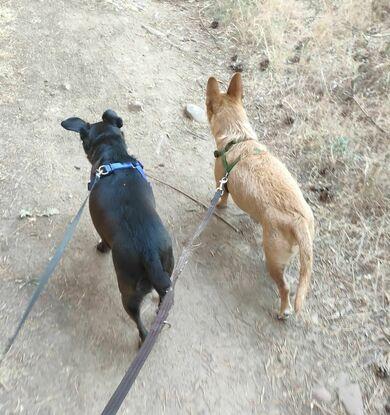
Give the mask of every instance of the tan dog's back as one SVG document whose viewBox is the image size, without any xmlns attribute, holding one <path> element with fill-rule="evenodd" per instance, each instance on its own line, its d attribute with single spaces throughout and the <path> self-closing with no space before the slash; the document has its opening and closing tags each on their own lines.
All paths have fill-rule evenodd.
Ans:
<svg viewBox="0 0 390 415">
<path fill-rule="evenodd" d="M 289 313 L 289 288 L 283 276 L 284 270 L 292 255 L 299 249 L 301 266 L 299 282 L 294 309 L 299 312 L 309 285 L 312 266 L 312 241 L 314 234 L 314 220 L 312 212 L 305 200 L 296 181 L 289 172 L 283 163 L 270 153 L 265 146 L 259 143 L 255 134 L 249 123 L 242 104 L 242 84 L 240 75 L 236 74 L 232 79 L 227 94 L 220 93 L 217 81 L 213 78 L 209 79 L 207 91 L 207 103 L 208 117 L 218 150 L 223 150 L 230 141 L 237 142 L 226 152 L 226 160 L 230 164 L 239 159 L 229 176 L 228 187 L 229 192 L 224 195 L 218 207 L 225 207 L 229 193 L 237 205 L 263 226 L 263 242 L 269 273 L 278 286 L 281 299 L 280 318 L 286 317 Z M 221 158 L 217 158 L 215 165 L 215 178 L 218 183 L 225 173 Z"/>
</svg>

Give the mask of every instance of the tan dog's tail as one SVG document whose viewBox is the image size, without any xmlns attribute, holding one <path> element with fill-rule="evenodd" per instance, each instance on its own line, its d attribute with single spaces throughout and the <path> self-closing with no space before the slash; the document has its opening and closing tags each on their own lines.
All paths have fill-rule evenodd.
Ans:
<svg viewBox="0 0 390 415">
<path fill-rule="evenodd" d="M 294 233 L 299 247 L 300 261 L 300 272 L 298 286 L 295 301 L 295 312 L 299 313 L 302 307 L 303 302 L 309 288 L 312 270 L 313 258 L 312 237 L 307 223 L 302 221 L 294 230 Z"/>
</svg>

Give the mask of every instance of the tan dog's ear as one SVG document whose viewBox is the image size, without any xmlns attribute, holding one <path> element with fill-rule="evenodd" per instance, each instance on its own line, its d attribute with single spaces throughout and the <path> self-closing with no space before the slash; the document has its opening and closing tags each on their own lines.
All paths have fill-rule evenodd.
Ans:
<svg viewBox="0 0 390 415">
<path fill-rule="evenodd" d="M 208 102 L 212 101 L 214 98 L 220 95 L 220 92 L 218 82 L 214 77 L 210 77 L 207 84 L 206 97 Z"/>
<path fill-rule="evenodd" d="M 242 100 L 243 96 L 243 86 L 242 81 L 241 74 L 237 72 L 233 76 L 231 80 L 226 94 L 233 98 L 237 99 Z"/>
<path fill-rule="evenodd" d="M 207 114 L 209 121 L 210 121 L 213 114 L 218 101 L 218 97 L 220 96 L 220 92 L 218 82 L 214 77 L 210 77 L 207 84 L 206 95 L 206 100 Z"/>
</svg>

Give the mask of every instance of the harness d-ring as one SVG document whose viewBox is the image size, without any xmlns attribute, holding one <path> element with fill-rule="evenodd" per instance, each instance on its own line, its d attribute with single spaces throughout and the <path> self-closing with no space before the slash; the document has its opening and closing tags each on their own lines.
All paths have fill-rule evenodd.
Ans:
<svg viewBox="0 0 390 415">
<path fill-rule="evenodd" d="M 229 173 L 230 172 L 226 172 L 225 176 L 220 180 L 219 185 L 216 190 L 222 192 L 221 195 L 221 197 L 225 190 L 225 186 L 228 181 Z"/>
</svg>

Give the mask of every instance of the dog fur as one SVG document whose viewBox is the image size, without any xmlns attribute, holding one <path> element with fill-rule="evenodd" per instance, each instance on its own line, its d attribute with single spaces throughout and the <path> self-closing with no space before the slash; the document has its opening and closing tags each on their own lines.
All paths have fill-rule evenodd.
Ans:
<svg viewBox="0 0 390 415">
<path fill-rule="evenodd" d="M 154 288 L 158 293 L 161 301 L 171 285 L 170 277 L 174 266 L 174 262 L 171 239 L 157 212 L 152 188 L 136 169 L 125 169 L 116 171 L 110 175 L 101 177 L 91 191 L 89 202 L 90 214 L 95 227 L 102 240 L 96 248 L 103 253 L 112 250 L 112 256 L 124 308 L 137 325 L 141 342 L 146 338 L 147 332 L 140 318 L 140 307 L 144 296 Z M 135 158 L 127 153 L 123 132 L 119 129 L 123 126 L 122 120 L 113 110 L 106 110 L 102 117 L 103 121 L 91 124 L 75 117 L 64 120 L 61 124 L 65 129 L 78 132 L 88 159 L 92 164 L 91 177 L 93 177 L 98 167 L 104 164 L 115 163 L 136 162 Z"/>
<path fill-rule="evenodd" d="M 216 79 L 212 77 L 208 80 L 206 96 L 207 115 L 218 151 L 224 149 L 227 144 L 233 140 L 237 141 L 226 154 L 228 163 L 233 163 L 239 156 L 241 158 L 229 175 L 228 190 L 222 197 L 218 205 L 219 208 L 225 207 L 230 193 L 236 205 L 251 216 L 254 220 L 263 226 L 263 246 L 269 273 L 278 288 L 281 301 L 278 317 L 284 320 L 290 313 L 289 287 L 284 277 L 284 271 L 292 256 L 299 251 L 300 261 L 300 270 L 298 287 L 295 300 L 295 310 L 297 314 L 300 310 L 309 287 L 312 270 L 313 254 L 314 220 L 312 211 L 306 202 L 298 185 L 283 163 L 270 153 L 264 145 L 258 142 L 256 134 L 250 124 L 242 103 L 243 91 L 241 76 L 238 72 L 232 78 L 226 93 L 221 93 Z M 225 173 L 221 157 L 215 160 L 215 178 L 217 185 Z"/>
</svg>

